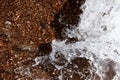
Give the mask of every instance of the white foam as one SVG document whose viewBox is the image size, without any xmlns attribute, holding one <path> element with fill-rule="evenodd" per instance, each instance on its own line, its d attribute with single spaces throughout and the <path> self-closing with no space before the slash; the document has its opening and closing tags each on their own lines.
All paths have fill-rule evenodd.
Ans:
<svg viewBox="0 0 120 80">
<path fill-rule="evenodd" d="M 83 9 L 83 13 L 81 16 L 81 20 L 78 27 L 71 31 L 72 30 L 65 30 L 67 31 L 66 34 L 67 35 L 70 37 L 76 37 L 80 40 L 78 42 L 70 44 L 65 44 L 65 41 L 58 41 L 54 40 L 52 45 L 53 51 L 51 52 L 51 56 L 53 60 L 55 59 L 53 55 L 54 55 L 56 51 L 59 51 L 63 53 L 68 60 L 69 61 L 71 60 L 69 59 L 76 57 L 76 50 L 77 50 L 82 53 L 82 54 L 79 56 L 88 58 L 93 63 L 96 68 L 97 71 L 95 72 L 100 78 L 100 80 L 112 80 L 113 77 L 113 80 L 120 80 L 120 35 L 119 37 L 120 31 L 120 0 L 86 0 L 85 4 L 81 7 Z M 110 70 L 111 68 L 112 70 L 112 71 L 116 73 L 114 77 L 114 74 L 109 77 L 109 75 L 107 74 Z M 90 80 L 96 80 L 93 75 Z M 113 65 L 110 66 L 109 64 L 111 61 Z M 83 49 L 86 49 L 86 51 L 83 51 Z M 83 39 L 84 37 L 84 41 Z"/>
</svg>

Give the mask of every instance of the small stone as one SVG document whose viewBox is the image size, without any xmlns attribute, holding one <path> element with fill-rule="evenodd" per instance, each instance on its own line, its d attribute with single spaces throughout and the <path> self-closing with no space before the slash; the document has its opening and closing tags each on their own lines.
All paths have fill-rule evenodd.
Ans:
<svg viewBox="0 0 120 80">
<path fill-rule="evenodd" d="M 10 21 L 6 21 L 5 24 L 7 25 L 11 25 L 11 22 Z"/>
<path fill-rule="evenodd" d="M 39 56 L 43 56 L 50 53 L 52 51 L 52 47 L 50 43 L 44 43 L 40 45 L 38 50 L 38 54 Z"/>
<path fill-rule="evenodd" d="M 41 25 L 40 25 L 42 29 L 45 29 L 46 28 L 46 24 L 45 23 L 41 23 Z"/>
</svg>

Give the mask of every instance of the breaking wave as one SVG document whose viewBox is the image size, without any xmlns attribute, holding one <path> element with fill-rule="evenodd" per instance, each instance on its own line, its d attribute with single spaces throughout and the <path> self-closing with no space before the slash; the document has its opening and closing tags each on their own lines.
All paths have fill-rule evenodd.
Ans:
<svg viewBox="0 0 120 80">
<path fill-rule="evenodd" d="M 54 54 L 55 55 L 57 51 L 61 52 L 65 57 L 68 61 L 69 61 L 74 58 L 79 56 L 80 57 L 84 57 L 90 60 L 89 62 L 92 67 L 90 70 L 91 73 L 89 78 L 86 79 L 89 80 L 120 80 L 120 35 L 119 37 L 120 31 L 120 0 L 86 0 L 86 2 L 82 5 L 81 9 L 83 10 L 83 14 L 81 16 L 80 14 L 80 19 L 78 27 L 75 28 L 71 30 L 72 29 L 66 29 L 66 35 L 70 38 L 76 38 L 79 40 L 74 43 L 72 43 L 66 44 L 67 39 L 66 39 L 62 41 L 57 40 L 53 40 L 52 45 L 52 49 L 53 49 L 50 55 L 51 58 L 54 62 L 55 58 Z M 57 66 L 55 66 L 59 69 L 61 69 L 63 67 Z M 59 79 L 63 80 L 60 78 L 59 78 Z"/>
</svg>

